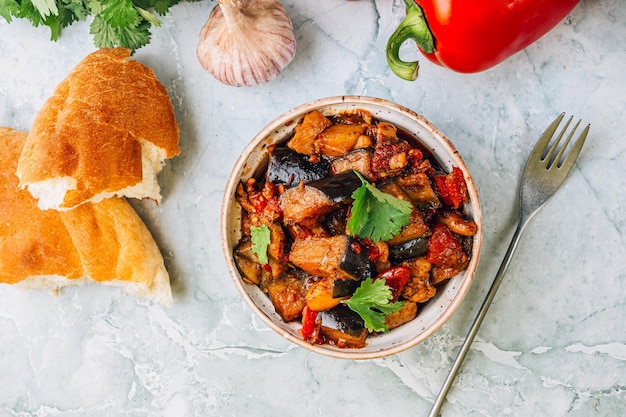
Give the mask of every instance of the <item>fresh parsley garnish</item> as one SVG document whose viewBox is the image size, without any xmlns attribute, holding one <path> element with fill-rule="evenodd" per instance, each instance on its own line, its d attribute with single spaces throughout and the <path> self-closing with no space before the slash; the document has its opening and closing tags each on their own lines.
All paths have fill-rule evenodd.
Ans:
<svg viewBox="0 0 626 417">
<path fill-rule="evenodd" d="M 271 235 L 270 230 L 265 224 L 260 226 L 251 226 L 250 229 L 252 245 L 252 252 L 256 254 L 258 258 L 260 263 L 264 265 L 269 263 L 268 259 L 267 250 L 270 243 L 270 239 Z"/>
<path fill-rule="evenodd" d="M 404 302 L 390 302 L 393 298 L 392 293 L 390 288 L 383 279 L 374 280 L 371 278 L 366 278 L 361 284 L 350 298 L 341 302 L 346 305 L 361 316 L 368 331 L 387 332 L 388 328 L 385 317 L 390 314 L 398 311 L 404 306 Z"/>
<path fill-rule="evenodd" d="M 177 4 L 181 0 L 0 0 L 0 15 L 9 22 L 14 18 L 25 18 L 35 27 L 42 25 L 48 26 L 51 31 L 51 40 L 58 40 L 61 29 L 70 25 L 75 21 L 84 20 L 89 16 L 93 16 L 90 28 L 90 34 L 94 35 L 94 45 L 99 48 L 120 46 L 135 50 L 150 43 L 150 26 L 160 27 L 161 22 L 157 15 L 164 16 L 173 5 Z M 191 2 L 200 0 L 186 0 Z"/>
<path fill-rule="evenodd" d="M 409 224 L 411 213 L 413 208 L 411 203 L 397 198 L 389 194 L 382 192 L 365 180 L 361 174 L 355 171 L 355 172 L 362 182 L 362 186 L 356 189 L 352 195 L 353 200 L 351 214 L 347 224 L 348 233 L 356 235 L 362 238 L 368 238 L 375 242 L 388 240 L 398 233 L 403 226 Z"/>
</svg>

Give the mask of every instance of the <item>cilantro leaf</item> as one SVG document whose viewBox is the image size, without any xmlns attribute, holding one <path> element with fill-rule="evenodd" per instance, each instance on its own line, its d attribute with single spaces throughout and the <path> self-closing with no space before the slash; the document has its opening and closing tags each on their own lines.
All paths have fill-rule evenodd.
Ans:
<svg viewBox="0 0 626 417">
<path fill-rule="evenodd" d="M 120 27 L 116 30 L 119 41 L 118 45 L 124 45 L 131 50 L 135 50 L 149 43 L 151 37 L 150 30 L 150 23 L 144 20 L 139 23 L 136 27 L 128 26 L 124 26 Z"/>
<path fill-rule="evenodd" d="M 42 25 L 49 26 L 51 33 L 51 40 L 56 41 L 60 34 L 61 29 L 70 25 L 75 21 L 84 20 L 88 17 L 93 16 L 93 20 L 90 25 L 89 32 L 93 37 L 93 41 L 96 47 L 113 47 L 120 46 L 135 50 L 144 46 L 150 42 L 151 36 L 150 27 L 160 27 L 161 21 L 156 15 L 165 15 L 173 5 L 179 4 L 180 0 L 0 0 L 0 16 L 10 23 L 14 17 L 27 19 L 35 28 Z M 196 2 L 200 0 L 185 0 L 189 2 Z"/>
<path fill-rule="evenodd" d="M 56 41 L 58 38 L 60 30 L 60 27 L 59 20 L 56 15 L 50 15 L 52 16 L 47 16 L 44 21 L 44 24 L 50 28 L 51 32 L 51 40 Z"/>
<path fill-rule="evenodd" d="M 100 48 L 107 47 L 112 47 L 122 45 L 131 49 L 135 50 L 148 43 L 150 38 L 149 23 L 145 21 L 139 24 L 135 27 L 131 26 L 120 26 L 122 27 L 113 26 L 99 15 L 92 20 L 90 29 L 90 33 L 94 35 L 94 42 L 96 46 Z"/>
<path fill-rule="evenodd" d="M 155 15 L 151 13 L 147 10 L 142 8 L 136 7 L 136 9 L 141 16 L 142 17 L 146 20 L 152 24 L 157 27 L 161 27 L 161 20 L 158 19 Z"/>
<path fill-rule="evenodd" d="M 176 0 L 155 0 L 153 6 L 155 11 L 160 15 L 165 15 L 171 6 L 172 5 L 178 3 L 178 1 Z"/>
<path fill-rule="evenodd" d="M 98 48 L 111 47 L 115 46 L 118 42 L 118 38 L 113 28 L 99 15 L 96 15 L 90 25 L 90 34 L 94 34 L 94 43 Z"/>
<path fill-rule="evenodd" d="M 61 27 L 66 27 L 72 24 L 73 22 L 81 20 L 85 20 L 88 15 L 89 15 L 89 11 L 81 1 L 72 1 L 64 2 L 63 7 L 60 7 L 59 10 L 58 19 Z"/>
<path fill-rule="evenodd" d="M 341 301 L 363 318 L 366 328 L 371 332 L 386 332 L 389 330 L 385 320 L 385 316 L 398 311 L 404 306 L 404 302 L 390 302 L 393 297 L 390 288 L 383 279 L 373 280 L 367 277 L 356 290 L 351 298 Z"/>
<path fill-rule="evenodd" d="M 135 27 L 139 24 L 140 16 L 138 12 L 135 8 L 131 0 L 103 0 L 101 1 L 103 8 L 101 14 L 102 18 L 112 27 L 124 27 L 126 26 Z"/>
<path fill-rule="evenodd" d="M 408 202 L 397 198 L 389 194 L 382 192 L 365 180 L 361 174 L 355 171 L 361 180 L 363 185 L 356 190 L 352 195 L 353 200 L 351 215 L 347 223 L 347 229 L 350 234 L 354 234 L 362 238 L 368 238 L 375 242 L 389 240 L 395 235 L 399 233 L 401 228 L 409 223 L 412 210 L 412 205 Z"/>
<path fill-rule="evenodd" d="M 60 15 L 63 10 L 67 13 L 72 14 L 75 21 L 80 20 L 84 20 L 90 13 L 89 9 L 86 2 L 82 0 L 62 0 L 62 7 L 59 8 Z"/>
<path fill-rule="evenodd" d="M 0 16 L 3 17 L 9 24 L 12 20 L 12 16 L 19 17 L 20 15 L 20 5 L 14 0 L 0 0 Z"/>
<path fill-rule="evenodd" d="M 19 6 L 19 14 L 15 17 L 23 17 L 28 19 L 35 28 L 43 24 L 45 24 L 44 19 L 37 9 L 31 1 L 23 1 Z"/>
<path fill-rule="evenodd" d="M 31 0 L 34 6 L 44 18 L 48 16 L 54 15 L 58 15 L 58 8 L 55 0 Z"/>
<path fill-rule="evenodd" d="M 271 236 L 270 229 L 265 225 L 258 226 L 260 227 L 254 226 L 250 227 L 252 246 L 252 252 L 256 254 L 258 258 L 260 263 L 264 265 L 268 263 L 267 249 L 270 243 L 270 238 Z"/>
</svg>

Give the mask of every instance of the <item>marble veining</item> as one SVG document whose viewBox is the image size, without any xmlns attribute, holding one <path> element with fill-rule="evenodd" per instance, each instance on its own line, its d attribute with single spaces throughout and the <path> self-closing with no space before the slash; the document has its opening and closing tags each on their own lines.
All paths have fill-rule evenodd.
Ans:
<svg viewBox="0 0 626 417">
<path fill-rule="evenodd" d="M 590 137 L 568 181 L 529 226 L 509 270 L 444 407 L 443 416 L 556 416 L 579 417 L 623 415 L 626 403 L 626 142 L 623 138 L 626 127 L 626 11 L 621 0 L 582 0 L 569 17 L 541 40 L 494 68 L 478 74 L 457 74 L 421 59 L 420 78 L 411 84 L 392 75 L 384 59 L 385 42 L 405 12 L 400 0 L 329 0 L 318 2 L 287 0 L 283 2 L 293 22 L 298 44 L 296 58 L 277 79 L 263 86 L 240 88 L 224 86 L 203 71 L 194 55 L 199 31 L 215 1 L 177 4 L 153 33 L 150 45 L 136 52 L 135 58 L 150 66 L 170 92 L 181 129 L 181 155 L 169 161 L 159 179 L 164 194 L 162 205 L 132 201 L 162 249 L 172 280 L 175 303 L 167 308 L 129 297 L 116 288 L 93 285 L 63 289 L 57 296 L 0 286 L 0 416 L 230 416 L 427 415 L 429 410 L 505 252 L 515 222 L 517 185 L 526 155 L 542 131 L 562 110 L 592 124 Z M 294 106 L 319 98 L 345 94 L 373 95 L 395 101 L 427 117 L 455 143 L 476 178 L 484 211 L 484 250 L 475 282 L 457 313 L 442 329 L 417 347 L 385 359 L 351 362 L 322 357 L 290 344 L 259 321 L 241 300 L 225 268 L 219 240 L 218 214 L 223 190 L 232 165 L 249 140 L 271 120 Z M 64 30 L 58 42 L 50 43 L 47 29 L 16 20 L 9 24 L 0 17 L 0 125 L 28 130 L 38 109 L 77 62 L 94 49 L 85 21 Z M 402 48 L 407 57 L 420 58 L 410 44 Z"/>
</svg>

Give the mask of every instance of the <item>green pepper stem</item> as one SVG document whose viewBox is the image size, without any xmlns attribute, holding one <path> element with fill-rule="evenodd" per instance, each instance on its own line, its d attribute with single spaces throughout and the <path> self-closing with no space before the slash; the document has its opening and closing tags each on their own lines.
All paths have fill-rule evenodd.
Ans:
<svg viewBox="0 0 626 417">
<path fill-rule="evenodd" d="M 430 53 L 435 50 L 433 36 L 428 27 L 425 17 L 421 8 L 416 4 L 414 0 L 405 0 L 406 6 L 406 15 L 396 30 L 389 38 L 386 48 L 386 55 L 388 64 L 392 71 L 400 78 L 410 81 L 416 80 L 419 72 L 419 61 L 408 62 L 400 59 L 399 54 L 400 48 L 404 42 L 410 39 L 414 41 L 425 53 Z"/>
</svg>

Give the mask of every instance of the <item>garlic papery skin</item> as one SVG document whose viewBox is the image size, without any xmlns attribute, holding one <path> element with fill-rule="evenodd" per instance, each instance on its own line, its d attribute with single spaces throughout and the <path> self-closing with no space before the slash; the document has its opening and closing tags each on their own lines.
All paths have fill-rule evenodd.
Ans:
<svg viewBox="0 0 626 417">
<path fill-rule="evenodd" d="M 292 23 L 282 3 L 278 0 L 218 0 L 219 4 L 214 7 L 200 33 L 200 37 L 196 52 L 201 65 L 219 81 L 230 86 L 250 86 L 264 83 L 276 78 L 293 59 L 296 51 L 296 41 Z"/>
</svg>

